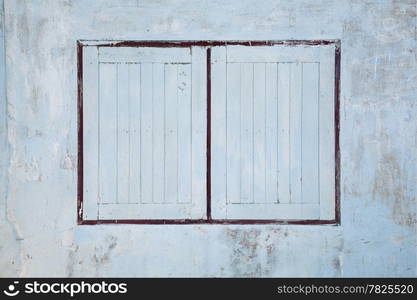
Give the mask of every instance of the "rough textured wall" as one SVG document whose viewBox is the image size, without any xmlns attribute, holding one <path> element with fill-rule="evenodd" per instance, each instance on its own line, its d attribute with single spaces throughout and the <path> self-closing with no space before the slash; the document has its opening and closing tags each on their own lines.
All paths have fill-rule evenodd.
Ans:
<svg viewBox="0 0 417 300">
<path fill-rule="evenodd" d="M 2 96 L 0 119 L 0 185 L 0 276 L 416 276 L 416 133 L 415 112 L 416 90 L 416 0 L 338 1 L 334 0 L 264 1 L 261 6 L 256 0 L 223 1 L 77 0 L 25 0 L 4 0 L 6 54 L 0 65 L 0 75 L 6 67 L 6 99 Z M 160 226 L 120 225 L 76 226 L 76 171 L 77 151 L 76 128 L 76 39 L 342 39 L 341 86 L 341 204 L 342 226 L 275 226 L 265 225 L 241 226 L 199 225 Z M 7 101 L 7 123 L 4 109 Z"/>
</svg>

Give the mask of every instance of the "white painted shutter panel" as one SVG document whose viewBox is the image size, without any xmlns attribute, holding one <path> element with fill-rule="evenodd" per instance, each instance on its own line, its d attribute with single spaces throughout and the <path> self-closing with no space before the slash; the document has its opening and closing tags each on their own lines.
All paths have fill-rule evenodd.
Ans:
<svg viewBox="0 0 417 300">
<path fill-rule="evenodd" d="M 206 216 L 206 179 L 206 50 L 202 48 L 106 47 L 83 47 L 83 125 L 84 181 L 83 202 L 84 220 L 123 219 L 200 219 Z"/>
<path fill-rule="evenodd" d="M 335 50 L 334 46 L 238 46 L 216 47 L 212 49 L 212 129 L 212 162 L 211 166 L 212 186 L 212 219 L 236 219 L 335 220 L 335 137 L 334 118 Z"/>
</svg>

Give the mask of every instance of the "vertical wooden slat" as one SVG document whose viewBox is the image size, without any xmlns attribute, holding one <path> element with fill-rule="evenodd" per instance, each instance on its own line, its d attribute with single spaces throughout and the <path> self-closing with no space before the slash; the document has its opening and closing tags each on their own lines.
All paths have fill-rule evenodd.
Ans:
<svg viewBox="0 0 417 300">
<path fill-rule="evenodd" d="M 117 67 L 117 203 L 129 203 L 129 170 L 130 166 L 129 161 L 129 152 L 130 148 L 129 141 L 129 99 L 128 95 L 129 89 L 128 85 L 129 81 L 128 74 L 128 64 L 118 64 Z"/>
<path fill-rule="evenodd" d="M 166 64 L 165 67 L 165 146 L 165 166 L 166 170 L 165 175 L 165 183 L 164 187 L 165 191 L 165 202 L 169 203 L 173 203 L 177 202 L 178 196 L 178 131 L 177 127 L 178 123 L 178 88 L 177 84 L 178 74 L 178 65 L 172 64 Z"/>
<path fill-rule="evenodd" d="M 278 201 L 278 97 L 277 93 L 278 69 L 278 64 L 274 63 L 267 63 L 266 66 L 266 139 L 266 203 L 273 203 Z"/>
<path fill-rule="evenodd" d="M 226 67 L 226 48 L 216 47 L 212 49 L 211 78 L 211 164 L 211 184 L 212 192 L 211 190 L 212 217 L 222 219 L 227 217 L 226 204 L 226 131 L 226 76 L 227 72 Z"/>
<path fill-rule="evenodd" d="M 241 70 L 241 148 L 241 203 L 253 203 L 253 187 L 254 179 L 253 175 L 254 167 L 254 153 L 253 116 L 254 109 L 253 94 L 253 88 L 254 84 L 253 69 L 254 67 L 252 63 L 243 63 Z"/>
<path fill-rule="evenodd" d="M 290 94 L 290 198 L 290 203 L 300 203 L 302 198 L 301 194 L 302 188 L 302 146 L 303 148 L 301 128 L 302 130 L 302 109 L 303 111 L 302 102 L 302 63 L 291 63 Z"/>
<path fill-rule="evenodd" d="M 99 182 L 101 203 L 116 203 L 117 195 L 117 124 L 117 64 L 100 64 L 99 70 L 100 74 L 100 83 L 99 124 L 100 135 L 99 138 Z"/>
<path fill-rule="evenodd" d="M 240 203 L 240 182 L 241 178 L 240 176 L 241 172 L 240 167 L 241 154 L 240 149 L 240 136 L 241 132 L 240 123 L 241 82 L 241 63 L 234 63 L 232 64 L 227 64 L 227 141 L 227 201 L 230 203 Z"/>
<path fill-rule="evenodd" d="M 95 47 L 84 47 L 83 54 L 83 95 L 84 99 L 83 104 L 83 176 L 84 185 L 83 196 L 83 219 L 97 219 L 98 210 L 97 205 L 99 198 L 98 172 L 99 168 L 98 160 L 99 156 L 99 78 L 98 49 Z"/>
<path fill-rule="evenodd" d="M 336 143 L 335 138 L 335 90 L 333 87 L 335 83 L 335 49 L 333 45 L 321 48 L 320 53 L 319 76 L 319 165 L 319 186 L 320 218 L 326 220 L 335 219 L 336 187 L 336 180 L 335 167 L 336 163 L 335 156 L 335 147 Z"/>
<path fill-rule="evenodd" d="M 164 186 L 165 170 L 164 165 L 165 141 L 164 136 L 165 122 L 164 83 L 164 64 L 158 63 L 153 63 L 153 77 L 152 81 L 153 95 L 152 102 L 153 100 L 153 203 L 164 203 L 164 190 L 162 187 Z"/>
<path fill-rule="evenodd" d="M 191 140 L 192 146 L 191 160 L 192 178 L 192 199 L 193 213 L 196 218 L 200 218 L 207 217 L 207 177 L 206 179 L 207 163 L 206 159 L 207 157 L 207 50 L 203 47 L 192 47 L 191 84 L 191 90 L 192 98 L 191 102 L 192 122 L 192 136 Z"/>
<path fill-rule="evenodd" d="M 253 203 L 265 203 L 266 193 L 266 75 L 266 65 L 263 63 L 255 63 L 253 71 L 254 82 L 253 93 L 254 97 L 253 110 L 253 141 L 254 145 L 253 150 L 253 155 L 254 159 L 253 162 L 254 166 L 253 181 L 253 194 L 254 196 Z"/>
<path fill-rule="evenodd" d="M 140 169 L 141 191 L 141 203 L 153 203 L 153 134 L 152 136 L 153 128 L 153 111 L 152 107 L 153 103 L 153 94 L 152 83 L 153 75 L 151 63 L 145 63 L 141 65 L 141 118 L 141 145 L 140 152 L 141 156 L 140 159 L 141 171 Z"/>
<path fill-rule="evenodd" d="M 140 64 L 129 64 L 128 70 L 129 74 L 129 114 L 129 143 L 130 147 L 129 154 L 129 164 L 130 168 L 129 177 L 129 203 L 140 203 L 140 146 L 141 143 L 140 138 L 140 114 L 141 116 L 140 107 L 141 102 L 140 95 Z"/>
<path fill-rule="evenodd" d="M 177 84 L 178 94 L 178 196 L 177 201 L 180 203 L 191 203 L 191 133 L 192 129 L 191 118 L 191 69 L 190 65 L 179 64 L 178 67 L 178 80 Z"/>
<path fill-rule="evenodd" d="M 290 203 L 290 189 L 289 191 L 290 183 L 290 142 L 290 93 L 289 95 L 290 87 L 290 68 L 291 64 L 285 63 L 280 63 L 278 67 L 278 195 L 280 203 Z"/>
<path fill-rule="evenodd" d="M 318 132 L 319 116 L 318 112 L 319 102 L 318 95 L 319 89 L 318 85 L 319 81 L 318 74 L 319 76 L 318 63 L 303 63 L 303 84 L 302 88 L 303 94 L 303 121 L 302 135 L 303 145 L 303 155 L 302 159 L 303 167 L 303 198 L 302 202 L 307 203 L 318 203 L 319 199 L 319 144 L 318 146 L 319 139 Z"/>
</svg>

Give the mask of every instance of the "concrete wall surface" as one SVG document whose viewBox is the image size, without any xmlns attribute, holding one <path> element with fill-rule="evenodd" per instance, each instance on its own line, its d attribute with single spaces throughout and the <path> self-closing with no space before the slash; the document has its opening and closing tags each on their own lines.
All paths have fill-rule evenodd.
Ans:
<svg viewBox="0 0 417 300">
<path fill-rule="evenodd" d="M 416 0 L 264 0 L 195 1 L 177 0 L 4 0 L 0 25 L 0 276 L 193 276 L 242 277 L 301 276 L 416 276 L 416 82 Z M 77 39 L 100 40 L 302 40 L 341 39 L 340 143 L 341 159 L 341 226 L 308 225 L 77 225 L 77 77 L 76 44 Z"/>
</svg>

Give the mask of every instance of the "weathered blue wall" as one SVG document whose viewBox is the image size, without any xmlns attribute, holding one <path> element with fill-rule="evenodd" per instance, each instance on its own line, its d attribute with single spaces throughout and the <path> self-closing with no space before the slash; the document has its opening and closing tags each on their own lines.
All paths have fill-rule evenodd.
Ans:
<svg viewBox="0 0 417 300">
<path fill-rule="evenodd" d="M 252 0 L 227 1 L 73 0 L 5 1 L 1 24 L 5 24 L 5 64 L 1 44 L 0 80 L 4 83 L 2 72 L 6 69 L 6 98 L 1 84 L 0 140 L 0 276 L 416 276 L 416 128 L 415 111 L 417 74 L 416 67 L 416 0 L 345 0 L 256 1 Z M 76 128 L 76 39 L 275 39 L 342 39 L 341 86 L 341 204 L 342 226 L 211 226 L 207 225 L 167 226 L 112 225 L 92 226 L 76 226 L 76 169 L 77 151 Z"/>
</svg>

